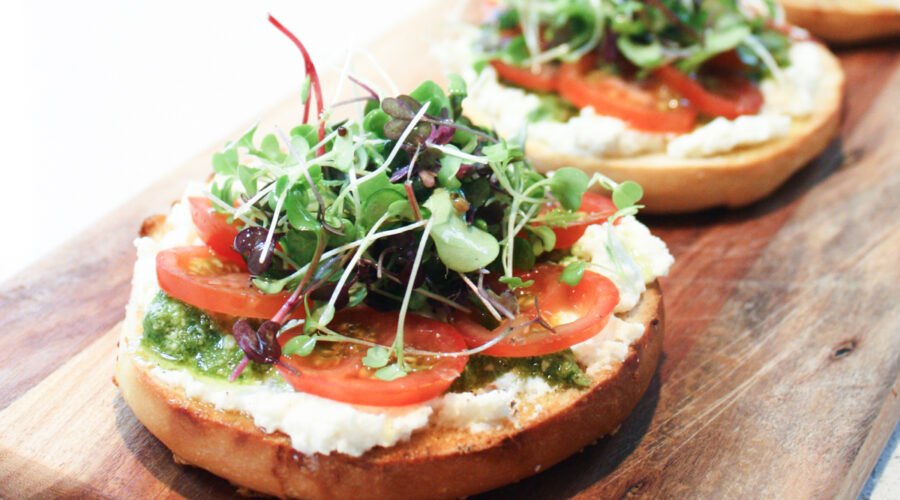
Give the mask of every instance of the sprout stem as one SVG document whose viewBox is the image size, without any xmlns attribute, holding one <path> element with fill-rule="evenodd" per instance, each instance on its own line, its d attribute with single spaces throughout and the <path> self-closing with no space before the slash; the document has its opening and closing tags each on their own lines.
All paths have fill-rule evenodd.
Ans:
<svg viewBox="0 0 900 500">
<path fill-rule="evenodd" d="M 325 244 L 326 238 L 320 233 L 316 233 L 317 237 L 317 244 L 315 253 L 301 282 L 286 302 L 282 306 L 272 319 L 274 323 L 282 324 L 298 303 L 305 287 L 314 273 L 317 266 L 321 259 Z"/>
<path fill-rule="evenodd" d="M 269 13 L 268 19 L 272 24 L 289 38 L 297 47 L 301 51 L 305 65 L 305 70 L 311 81 L 315 94 L 317 105 L 317 113 L 319 124 L 319 138 L 321 142 L 324 139 L 325 131 L 325 125 L 323 117 L 324 100 L 323 100 L 321 84 L 317 71 L 308 52 L 305 47 L 299 39 Z M 307 99 L 304 110 L 303 123 L 308 123 L 310 104 L 310 100 Z M 321 145 L 318 150 L 317 155 L 322 156 L 325 152 L 325 146 Z"/>
<path fill-rule="evenodd" d="M 406 369 L 406 364 L 403 356 L 404 338 L 404 330 L 405 320 L 409 304 L 415 281 L 433 223 L 433 219 L 429 218 L 424 228 L 413 264 L 411 270 L 410 276 L 403 299 L 399 313 L 396 336 L 393 342 L 393 346 L 397 359 L 397 363 L 401 368 Z"/>
<path fill-rule="evenodd" d="M 493 306 L 490 301 L 486 299 L 482 296 L 480 291 L 470 279 L 463 273 L 459 273 L 459 274 L 463 280 L 481 301 L 490 314 L 494 317 L 495 320 L 499 322 L 504 320 Z"/>
</svg>

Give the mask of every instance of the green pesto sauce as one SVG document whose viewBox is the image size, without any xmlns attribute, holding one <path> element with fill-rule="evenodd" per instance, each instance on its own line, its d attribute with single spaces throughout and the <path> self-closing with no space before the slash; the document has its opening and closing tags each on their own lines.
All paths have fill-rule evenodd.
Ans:
<svg viewBox="0 0 900 500">
<path fill-rule="evenodd" d="M 215 318 L 202 310 L 184 303 L 160 291 L 149 306 L 144 318 L 141 345 L 146 352 L 155 355 L 164 367 L 174 367 L 186 369 L 198 374 L 216 378 L 226 379 L 245 355 L 223 325 L 229 321 L 226 317 Z M 273 374 L 272 366 L 250 362 L 238 379 L 239 382 L 250 382 L 262 380 Z"/>
<path fill-rule="evenodd" d="M 580 388 L 589 387 L 591 380 L 578 365 L 570 348 L 556 353 L 540 356 L 518 358 L 496 357 L 481 355 L 471 356 L 462 373 L 453 383 L 450 388 L 450 392 L 462 392 L 471 391 L 485 386 L 504 374 L 512 370 L 522 377 L 533 376 L 543 378 L 549 385 Z"/>
<path fill-rule="evenodd" d="M 578 109 L 557 95 L 553 94 L 538 94 L 539 106 L 532 111 L 527 118 L 529 122 L 535 123 L 542 121 L 566 122 L 579 113 Z"/>
</svg>

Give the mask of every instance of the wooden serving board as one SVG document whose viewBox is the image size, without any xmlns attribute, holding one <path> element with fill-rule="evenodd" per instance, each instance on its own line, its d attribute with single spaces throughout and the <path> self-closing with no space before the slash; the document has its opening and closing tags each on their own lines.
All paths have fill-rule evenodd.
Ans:
<svg viewBox="0 0 900 500">
<path fill-rule="evenodd" d="M 845 50 L 839 54 L 848 76 L 846 110 L 840 138 L 770 198 L 740 211 L 710 211 L 688 216 L 644 219 L 668 244 L 677 261 L 663 285 L 668 316 L 663 360 L 647 394 L 620 430 L 566 461 L 531 478 L 486 495 L 498 498 L 630 497 L 795 498 L 824 497 L 854 498 L 860 491 L 900 414 L 900 306 L 900 70 L 897 44 Z M 208 174 L 211 151 L 194 160 L 0 288 L 0 497 L 165 497 L 216 498 L 236 496 L 233 486 L 201 470 L 175 465 L 166 449 L 136 421 L 111 382 L 118 323 L 123 318 L 134 255 L 132 242 L 145 215 L 164 212 L 190 179 L 202 179 Z M 425 12 L 372 48 L 403 90 L 439 73 L 434 65 L 412 56 L 427 47 L 423 27 L 434 20 L 439 5 Z M 263 124 L 286 127 L 298 120 L 296 96 L 263 116 Z"/>
</svg>

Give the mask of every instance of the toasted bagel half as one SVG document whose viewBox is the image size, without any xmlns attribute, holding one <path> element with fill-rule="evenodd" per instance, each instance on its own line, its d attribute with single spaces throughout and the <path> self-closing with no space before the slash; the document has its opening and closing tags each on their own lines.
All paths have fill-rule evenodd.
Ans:
<svg viewBox="0 0 900 500">
<path fill-rule="evenodd" d="M 139 303 L 129 304 L 129 314 L 121 330 L 115 379 L 124 399 L 139 420 L 174 453 L 177 462 L 198 466 L 252 491 L 287 498 L 455 498 L 489 490 L 530 476 L 559 462 L 595 440 L 614 431 L 631 412 L 648 387 L 660 357 L 664 325 L 663 300 L 657 282 L 650 285 L 639 302 L 623 319 L 644 325 L 643 333 L 631 343 L 623 362 L 613 362 L 592 375 L 592 385 L 584 389 L 557 388 L 538 397 L 536 409 L 524 423 L 507 422 L 483 433 L 433 423 L 414 432 L 410 439 L 388 447 L 375 447 L 357 457 L 336 452 L 305 454 L 293 449 L 289 435 L 261 430 L 248 415 L 235 411 L 226 411 L 186 395 L 183 389 L 170 385 L 155 375 L 147 360 L 135 357 L 134 341 L 140 338 L 140 320 L 144 307 Z M 167 229 L 163 219 L 156 219 L 141 232 L 156 237 Z M 134 302 L 142 293 L 133 293 Z"/>
<path fill-rule="evenodd" d="M 735 208 L 749 204 L 770 194 L 798 170 L 822 151 L 836 135 L 839 128 L 844 90 L 844 73 L 837 58 L 823 46 L 819 46 L 824 67 L 817 98 L 818 106 L 812 114 L 804 118 L 793 118 L 788 135 L 761 144 L 742 147 L 713 156 L 696 158 L 675 158 L 662 152 L 628 157 L 600 157 L 561 152 L 553 149 L 552 145 L 530 138 L 526 142 L 526 155 L 538 170 L 545 172 L 567 166 L 574 166 L 589 173 L 600 172 L 619 182 L 632 179 L 643 187 L 644 196 L 641 202 L 647 207 L 642 211 L 649 213 L 683 213 L 721 206 Z M 480 110 L 468 104 L 465 111 L 478 123 L 488 123 Z"/>
<path fill-rule="evenodd" d="M 473 433 L 465 429 L 446 428 L 432 425 L 413 434 L 410 440 L 387 448 L 375 447 L 358 458 L 338 453 L 305 455 L 293 449 L 289 438 L 284 434 L 262 432 L 247 416 L 231 411 L 222 411 L 187 397 L 184 393 L 161 382 L 127 352 L 120 349 L 115 379 L 127 404 L 141 422 L 175 454 L 176 460 L 208 470 L 244 488 L 283 498 L 456 498 L 492 489 L 516 481 L 554 465 L 599 438 L 614 431 L 638 403 L 655 372 L 661 349 L 663 330 L 663 301 L 657 284 L 653 284 L 627 319 L 645 324 L 644 334 L 632 345 L 625 361 L 593 382 L 589 389 L 555 390 L 542 398 L 543 413 L 520 429 L 508 424 L 495 431 Z"/>
<path fill-rule="evenodd" d="M 781 0 L 788 21 L 792 24 L 805 28 L 817 37 L 834 44 L 850 44 L 900 35 L 900 7 L 868 0 Z"/>
</svg>

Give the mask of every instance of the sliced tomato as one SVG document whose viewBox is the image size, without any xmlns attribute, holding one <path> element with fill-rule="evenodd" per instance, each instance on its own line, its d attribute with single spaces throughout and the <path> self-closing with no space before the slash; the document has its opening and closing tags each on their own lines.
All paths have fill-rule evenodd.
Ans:
<svg viewBox="0 0 900 500">
<path fill-rule="evenodd" d="M 637 83 L 627 81 L 617 76 L 598 71 L 584 72 L 582 63 L 564 64 L 560 69 L 558 77 L 558 91 L 561 96 L 580 108 L 592 106 L 597 114 L 615 117 L 626 122 L 635 129 L 652 132 L 664 132 L 685 133 L 693 130 L 697 117 L 696 109 L 685 106 L 669 108 L 667 103 L 673 99 L 663 99 L 663 89 L 651 86 L 644 88 Z"/>
<path fill-rule="evenodd" d="M 467 356 L 448 357 L 416 356 L 406 360 L 417 370 L 397 379 L 386 381 L 374 377 L 375 370 L 362 365 L 368 346 L 343 342 L 335 343 L 320 342 L 309 356 L 283 356 L 280 360 L 291 368 L 278 366 L 280 373 L 296 390 L 335 400 L 353 404 L 377 406 L 400 406 L 419 403 L 430 400 L 444 392 L 461 373 L 467 361 Z M 339 311 L 328 327 L 342 334 L 371 341 L 386 347 L 390 346 L 396 334 L 398 319 L 398 312 L 377 312 L 366 307 Z M 466 344 L 459 332 L 449 324 L 408 313 L 404 323 L 404 345 L 414 348 L 434 352 L 459 352 L 465 350 Z M 302 332 L 298 330 L 283 333 L 278 339 L 281 345 Z"/>
<path fill-rule="evenodd" d="M 514 357 L 536 356 L 556 352 L 593 337 L 604 327 L 619 300 L 618 289 L 608 278 L 586 270 L 579 284 L 573 287 L 559 281 L 563 266 L 549 264 L 543 264 L 528 272 L 517 275 L 524 281 L 535 280 L 530 287 L 516 289 L 520 312 L 512 321 L 514 330 L 505 339 L 482 352 L 495 356 Z M 506 321 L 493 330 L 488 330 L 470 316 L 459 316 L 453 323 L 465 337 L 468 345 L 473 348 L 483 345 L 503 334 L 510 321 Z M 523 327 L 515 328 L 533 321 L 537 316 L 534 297 L 537 297 L 542 318 L 553 327 L 553 332 L 535 323 Z"/>
<path fill-rule="evenodd" d="M 250 273 L 241 271 L 235 263 L 223 260 L 206 246 L 188 246 L 164 250 L 158 253 L 156 259 L 157 276 L 160 287 L 169 295 L 189 304 L 205 310 L 236 316 L 254 318 L 270 318 L 274 316 L 289 297 L 290 293 L 267 294 L 252 286 Z M 294 316 L 303 313 L 301 308 Z"/>
<path fill-rule="evenodd" d="M 530 67 L 518 67 L 506 64 L 498 60 L 495 60 L 490 63 L 495 69 L 500 78 L 520 87 L 532 90 L 546 92 L 554 92 L 557 88 L 557 76 L 558 70 L 556 66 L 550 65 L 543 65 L 537 73 L 533 72 Z"/>
<path fill-rule="evenodd" d="M 553 227 L 552 229 L 556 236 L 556 249 L 564 249 L 573 246 L 584 233 L 587 227 L 592 224 L 602 224 L 610 216 L 616 213 L 617 209 L 610 198 L 602 195 L 590 192 L 584 192 L 582 199 L 582 204 L 578 211 L 583 217 L 579 220 L 568 223 L 565 227 Z M 558 203 L 549 203 L 542 209 L 541 214 L 558 207 Z"/>
<path fill-rule="evenodd" d="M 239 226 L 235 223 L 228 224 L 226 215 L 215 212 L 209 199 L 197 197 L 188 198 L 192 220 L 201 239 L 217 254 L 228 261 L 237 263 L 242 270 L 246 270 L 246 264 L 240 254 L 233 249 L 235 239 L 239 232 Z"/>
<path fill-rule="evenodd" d="M 695 79 L 671 66 L 664 66 L 655 70 L 654 74 L 686 99 L 699 111 L 705 114 L 733 119 L 741 115 L 758 113 L 763 103 L 763 96 L 759 89 L 752 82 L 733 73 L 713 76 L 717 92 L 709 91 Z"/>
</svg>

